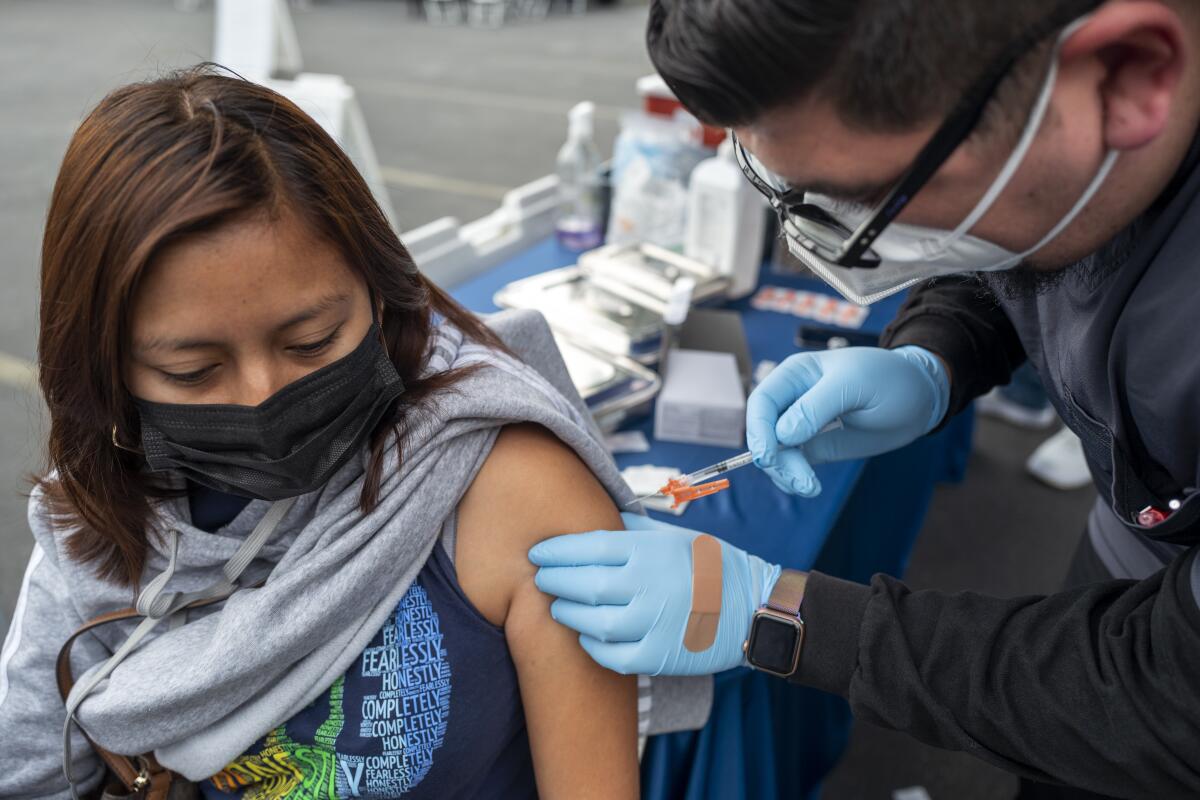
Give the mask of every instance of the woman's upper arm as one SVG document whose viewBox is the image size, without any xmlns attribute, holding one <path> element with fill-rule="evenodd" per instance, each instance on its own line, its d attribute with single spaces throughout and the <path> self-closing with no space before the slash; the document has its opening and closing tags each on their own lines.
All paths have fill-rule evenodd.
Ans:
<svg viewBox="0 0 1200 800">
<path fill-rule="evenodd" d="M 56 798 L 69 796 L 62 770 L 62 734 L 66 713 L 55 680 L 55 662 L 60 648 L 79 622 L 68 605 L 69 589 L 61 573 L 40 546 L 35 546 L 25 573 L 18 600 L 0 656 L 0 743 L 0 797 Z M 73 735 L 74 775 L 82 790 L 89 790 L 99 783 L 101 764 L 77 729 Z M 90 663 L 103 657 L 98 644 L 83 640 L 77 651 Z"/>
<path fill-rule="evenodd" d="M 618 510 L 601 485 L 574 452 L 541 427 L 515 426 L 503 430 L 489 459 L 460 505 L 456 560 L 460 583 L 468 596 L 491 621 L 503 625 L 520 684 L 540 796 L 545 797 L 635 798 L 638 792 L 636 680 L 600 668 L 580 647 L 575 633 L 553 621 L 549 614 L 550 598 L 537 590 L 526 553 L 533 544 L 556 534 L 622 528 Z"/>
</svg>

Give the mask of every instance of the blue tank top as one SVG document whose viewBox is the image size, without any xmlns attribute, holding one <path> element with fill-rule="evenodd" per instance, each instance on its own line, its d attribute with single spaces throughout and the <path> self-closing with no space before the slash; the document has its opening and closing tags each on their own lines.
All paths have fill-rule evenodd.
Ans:
<svg viewBox="0 0 1200 800">
<path fill-rule="evenodd" d="M 357 661 L 309 706 L 267 734 L 221 772 L 199 784 L 206 800 L 314 800 L 360 798 L 536 798 L 537 794 L 517 678 L 503 632 L 480 615 L 460 589 L 452 561 L 440 542 L 404 597 Z"/>
</svg>

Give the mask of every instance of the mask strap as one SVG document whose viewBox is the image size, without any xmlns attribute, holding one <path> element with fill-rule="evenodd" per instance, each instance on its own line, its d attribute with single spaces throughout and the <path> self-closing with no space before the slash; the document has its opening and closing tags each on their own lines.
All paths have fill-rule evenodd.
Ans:
<svg viewBox="0 0 1200 800">
<path fill-rule="evenodd" d="M 1053 49 L 1049 67 L 1033 109 L 1016 147 L 1000 172 L 981 200 L 963 222 L 938 244 L 956 240 L 972 229 L 989 210 L 1010 182 L 1023 162 L 1037 135 L 1046 116 L 1056 83 L 1058 72 L 1058 57 L 1065 41 L 1087 22 L 1091 14 L 1077 20 L 1063 30 L 1059 36 Z"/>
<path fill-rule="evenodd" d="M 373 325 L 377 328 L 380 342 L 389 361 L 392 360 L 385 333 L 382 322 L 382 314 L 380 313 L 379 306 L 373 294 L 371 295 L 371 309 Z"/>
<path fill-rule="evenodd" d="M 368 288 L 369 297 L 372 317 L 372 322 L 379 325 L 382 330 L 382 316 L 381 309 L 386 305 L 382 302 L 382 298 L 376 295 L 374 291 Z"/>
<path fill-rule="evenodd" d="M 998 175 L 977 205 L 962 223 L 953 231 L 946 236 L 943 241 L 956 240 L 972 229 L 992 207 L 999 196 L 1006 188 L 1023 162 L 1039 131 L 1049 106 L 1057 76 L 1057 50 L 1028 123 L 1016 147 Z"/>
<path fill-rule="evenodd" d="M 1038 251 L 1055 238 L 1069 225 L 1073 222 L 1091 200 L 1105 181 L 1120 156 L 1120 152 L 1116 150 L 1109 150 L 1096 176 L 1066 216 L 1057 224 L 1035 245 L 1020 255 L 1021 260 Z"/>
<path fill-rule="evenodd" d="M 111 430 L 111 441 L 114 447 L 139 455 L 144 455 L 144 451 L 139 448 L 135 448 L 123 445 L 119 442 L 118 435 L 118 429 L 116 423 L 113 423 Z"/>
</svg>

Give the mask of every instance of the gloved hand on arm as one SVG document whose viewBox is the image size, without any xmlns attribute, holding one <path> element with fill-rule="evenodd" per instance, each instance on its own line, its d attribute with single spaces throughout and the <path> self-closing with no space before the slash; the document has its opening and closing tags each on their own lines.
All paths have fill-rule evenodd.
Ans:
<svg viewBox="0 0 1200 800">
<path fill-rule="evenodd" d="M 747 403 L 747 442 L 756 462 L 784 492 L 812 497 L 822 490 L 812 465 L 834 461 L 860 459 L 895 450 L 929 432 L 941 422 L 949 405 L 950 379 L 940 358 L 918 346 L 905 346 L 893 350 L 859 347 L 795 354 L 784 361 L 754 390 Z M 840 418 L 842 427 L 821 432 Z"/>
<path fill-rule="evenodd" d="M 622 514 L 627 531 L 598 531 L 554 537 L 531 548 L 529 558 L 539 569 L 534 580 L 541 590 L 558 597 L 550 609 L 555 620 L 579 632 L 581 645 L 599 664 L 622 674 L 671 675 L 708 674 L 744 665 L 743 648 L 754 612 L 765 602 L 778 578 L 781 569 L 717 539 L 720 549 L 720 596 L 715 638 L 707 648 L 695 653 L 684 643 L 693 609 L 694 540 L 707 535 L 632 514 Z"/>
</svg>

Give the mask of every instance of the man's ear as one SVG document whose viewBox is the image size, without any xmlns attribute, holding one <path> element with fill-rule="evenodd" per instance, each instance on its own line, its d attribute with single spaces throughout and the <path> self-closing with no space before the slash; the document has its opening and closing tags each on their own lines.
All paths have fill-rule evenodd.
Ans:
<svg viewBox="0 0 1200 800">
<path fill-rule="evenodd" d="M 1131 0 L 1105 5 L 1063 44 L 1061 55 L 1063 61 L 1092 58 L 1098 60 L 1104 72 L 1099 86 L 1104 112 L 1104 138 L 1107 148 L 1132 150 L 1150 143 L 1164 131 L 1173 105 L 1178 99 L 1178 90 L 1190 53 L 1184 23 L 1172 8 L 1156 0 Z"/>
</svg>

